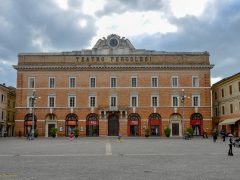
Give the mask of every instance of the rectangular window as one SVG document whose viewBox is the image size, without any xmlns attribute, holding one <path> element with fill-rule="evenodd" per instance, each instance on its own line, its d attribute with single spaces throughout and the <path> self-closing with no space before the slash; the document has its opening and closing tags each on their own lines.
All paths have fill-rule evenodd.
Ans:
<svg viewBox="0 0 240 180">
<path fill-rule="evenodd" d="M 230 85 L 229 88 L 229 94 L 232 95 L 232 85 Z"/>
<path fill-rule="evenodd" d="M 172 87 L 178 87 L 178 77 L 177 76 L 173 76 L 171 79 L 172 83 L 171 81 L 172 84 Z"/>
<path fill-rule="evenodd" d="M 48 96 L 48 107 L 55 107 L 55 96 Z"/>
<path fill-rule="evenodd" d="M 71 88 L 75 88 L 76 86 L 76 77 L 69 77 L 69 87 Z"/>
<path fill-rule="evenodd" d="M 178 100 L 178 96 L 172 96 L 172 106 L 174 107 L 178 107 L 179 105 Z"/>
<path fill-rule="evenodd" d="M 222 114 L 225 115 L 225 108 L 226 107 L 222 106 Z"/>
<path fill-rule="evenodd" d="M 94 96 L 90 96 L 89 99 L 89 106 L 92 107 L 96 107 L 96 97 Z"/>
<path fill-rule="evenodd" d="M 240 80 L 238 83 L 239 93 L 240 91 Z"/>
<path fill-rule="evenodd" d="M 55 78 L 53 77 L 49 77 L 49 88 L 55 88 Z"/>
<path fill-rule="evenodd" d="M 154 76 L 152 77 L 151 86 L 154 87 L 158 87 L 158 77 Z"/>
<path fill-rule="evenodd" d="M 69 98 L 69 107 L 71 108 L 76 107 L 76 96 L 70 95 Z"/>
<path fill-rule="evenodd" d="M 35 88 L 35 77 L 29 77 L 28 80 L 28 88 Z"/>
<path fill-rule="evenodd" d="M 217 92 L 215 92 L 214 95 L 215 100 L 217 100 Z"/>
<path fill-rule="evenodd" d="M 2 111 L 2 120 L 4 120 L 4 111 Z"/>
<path fill-rule="evenodd" d="M 111 77 L 110 80 L 110 87 L 115 88 L 117 85 L 117 78 L 115 77 Z"/>
<path fill-rule="evenodd" d="M 151 106 L 154 107 L 158 107 L 158 96 L 152 96 L 151 99 Z"/>
<path fill-rule="evenodd" d="M 192 98 L 192 102 L 193 102 L 192 106 L 197 107 L 201 106 L 200 105 L 200 99 L 199 95 L 194 95 Z"/>
<path fill-rule="evenodd" d="M 5 103 L 5 95 L 3 93 L 1 96 L 1 102 L 4 103 Z"/>
<path fill-rule="evenodd" d="M 218 116 L 218 108 L 215 108 L 215 116 Z"/>
<path fill-rule="evenodd" d="M 137 77 L 131 77 L 131 87 L 137 87 Z"/>
<path fill-rule="evenodd" d="M 199 87 L 199 80 L 198 76 L 193 76 L 192 79 L 192 87 Z"/>
<path fill-rule="evenodd" d="M 222 95 L 223 98 L 224 96 L 224 89 L 221 89 Z"/>
<path fill-rule="evenodd" d="M 95 88 L 96 86 L 96 77 L 90 77 L 90 86 L 91 88 Z"/>
<path fill-rule="evenodd" d="M 115 96 L 111 96 L 110 99 L 110 107 L 112 108 L 117 107 L 117 97 Z"/>
<path fill-rule="evenodd" d="M 131 107 L 137 107 L 138 105 L 138 96 L 134 95 L 136 96 L 131 96 Z"/>
<path fill-rule="evenodd" d="M 233 113 L 233 104 L 230 104 L 230 113 Z"/>
</svg>

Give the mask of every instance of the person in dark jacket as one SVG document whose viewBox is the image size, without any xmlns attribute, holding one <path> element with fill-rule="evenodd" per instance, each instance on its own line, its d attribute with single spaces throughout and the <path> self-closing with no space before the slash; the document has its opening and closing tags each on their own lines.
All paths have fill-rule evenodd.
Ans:
<svg viewBox="0 0 240 180">
<path fill-rule="evenodd" d="M 229 147 L 228 156 L 233 156 L 232 148 L 233 142 L 233 136 L 234 135 L 230 134 L 227 136 L 229 137 L 228 140 Z"/>
</svg>

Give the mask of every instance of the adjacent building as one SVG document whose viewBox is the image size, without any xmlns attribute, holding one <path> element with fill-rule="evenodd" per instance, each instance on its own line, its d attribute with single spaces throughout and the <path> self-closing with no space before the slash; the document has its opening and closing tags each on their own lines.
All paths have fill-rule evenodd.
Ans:
<svg viewBox="0 0 240 180">
<path fill-rule="evenodd" d="M 33 127 L 38 130 L 40 136 L 49 136 L 51 127 L 58 128 L 58 136 L 68 136 L 74 129 L 79 128 L 81 136 L 117 136 L 120 134 L 124 136 L 143 136 L 146 128 L 150 130 L 150 135 L 155 136 L 164 136 L 164 130 L 167 126 L 171 128 L 171 136 L 182 136 L 185 130 L 191 127 L 194 131 L 194 135 L 201 135 L 204 131 L 211 132 L 212 128 L 211 109 L 211 104 L 210 69 L 214 66 L 209 63 L 209 52 L 171 52 L 136 49 L 128 39 L 111 33 L 107 38 L 99 39 L 93 48 L 85 50 L 68 52 L 50 53 L 19 53 L 18 58 L 18 64 L 13 67 L 17 70 L 17 79 L 16 132 L 27 134 Z"/>
<path fill-rule="evenodd" d="M 0 84 L 0 94 L 1 98 L 0 103 L 0 111 L 1 115 L 0 120 L 0 137 L 7 136 L 14 136 L 15 134 L 15 109 L 16 93 L 16 89 L 12 87 L 8 87 L 4 84 Z"/>
<path fill-rule="evenodd" d="M 212 88 L 213 106 L 212 105 L 213 111 L 213 126 L 217 129 L 221 129 L 225 130 L 225 132 L 234 134 L 235 136 L 239 136 L 240 134 L 240 73 L 236 73 L 238 74 L 233 75 L 222 80 L 214 84 L 213 84 Z"/>
</svg>

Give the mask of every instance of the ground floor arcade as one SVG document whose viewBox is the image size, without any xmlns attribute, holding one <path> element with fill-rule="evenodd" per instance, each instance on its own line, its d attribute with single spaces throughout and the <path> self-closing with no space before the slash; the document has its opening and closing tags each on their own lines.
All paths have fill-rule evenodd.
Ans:
<svg viewBox="0 0 240 180">
<path fill-rule="evenodd" d="M 72 113 L 67 114 L 64 120 L 57 119 L 58 115 L 53 113 L 50 113 L 46 115 L 44 120 L 40 120 L 35 114 L 33 119 L 33 115 L 30 113 L 26 113 L 24 120 L 20 121 L 16 121 L 16 134 L 22 134 L 26 136 L 31 131 L 33 127 L 38 131 L 39 136 L 49 137 L 52 128 L 57 128 L 58 131 L 57 136 L 69 136 L 75 129 L 79 129 L 79 135 L 82 136 L 119 136 L 117 135 L 126 136 L 144 136 L 147 128 L 150 136 L 165 136 L 164 129 L 168 126 L 171 130 L 171 136 L 182 136 L 187 128 L 192 128 L 194 136 L 201 136 L 206 129 L 211 130 L 211 121 L 204 119 L 201 113 L 192 113 L 188 119 L 183 119 L 181 113 L 174 113 L 170 114 L 168 119 L 162 118 L 161 114 L 157 113 L 150 113 L 147 117 L 143 117 L 137 113 L 131 113 L 126 116 L 118 111 L 108 111 L 102 118 L 101 114 L 91 113 L 88 114 L 85 119 L 79 119 L 78 114 Z"/>
</svg>

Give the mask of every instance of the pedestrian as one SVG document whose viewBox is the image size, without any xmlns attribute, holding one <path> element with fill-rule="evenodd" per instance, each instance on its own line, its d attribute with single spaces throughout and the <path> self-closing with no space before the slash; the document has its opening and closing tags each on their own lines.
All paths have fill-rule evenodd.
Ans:
<svg viewBox="0 0 240 180">
<path fill-rule="evenodd" d="M 229 137 L 228 140 L 229 147 L 228 156 L 233 156 L 232 148 L 233 142 L 233 136 L 234 135 L 230 134 L 227 136 Z"/>
<path fill-rule="evenodd" d="M 218 135 L 216 131 L 213 133 L 213 141 L 216 142 L 217 141 L 217 137 Z"/>
<path fill-rule="evenodd" d="M 226 134 L 224 130 L 222 129 L 220 133 L 223 141 L 224 143 L 225 141 Z"/>
<path fill-rule="evenodd" d="M 72 131 L 70 134 L 70 140 L 73 141 L 74 139 L 74 133 Z"/>
<path fill-rule="evenodd" d="M 118 142 L 121 142 L 121 137 L 122 137 L 120 133 L 119 132 L 118 138 Z"/>
</svg>

